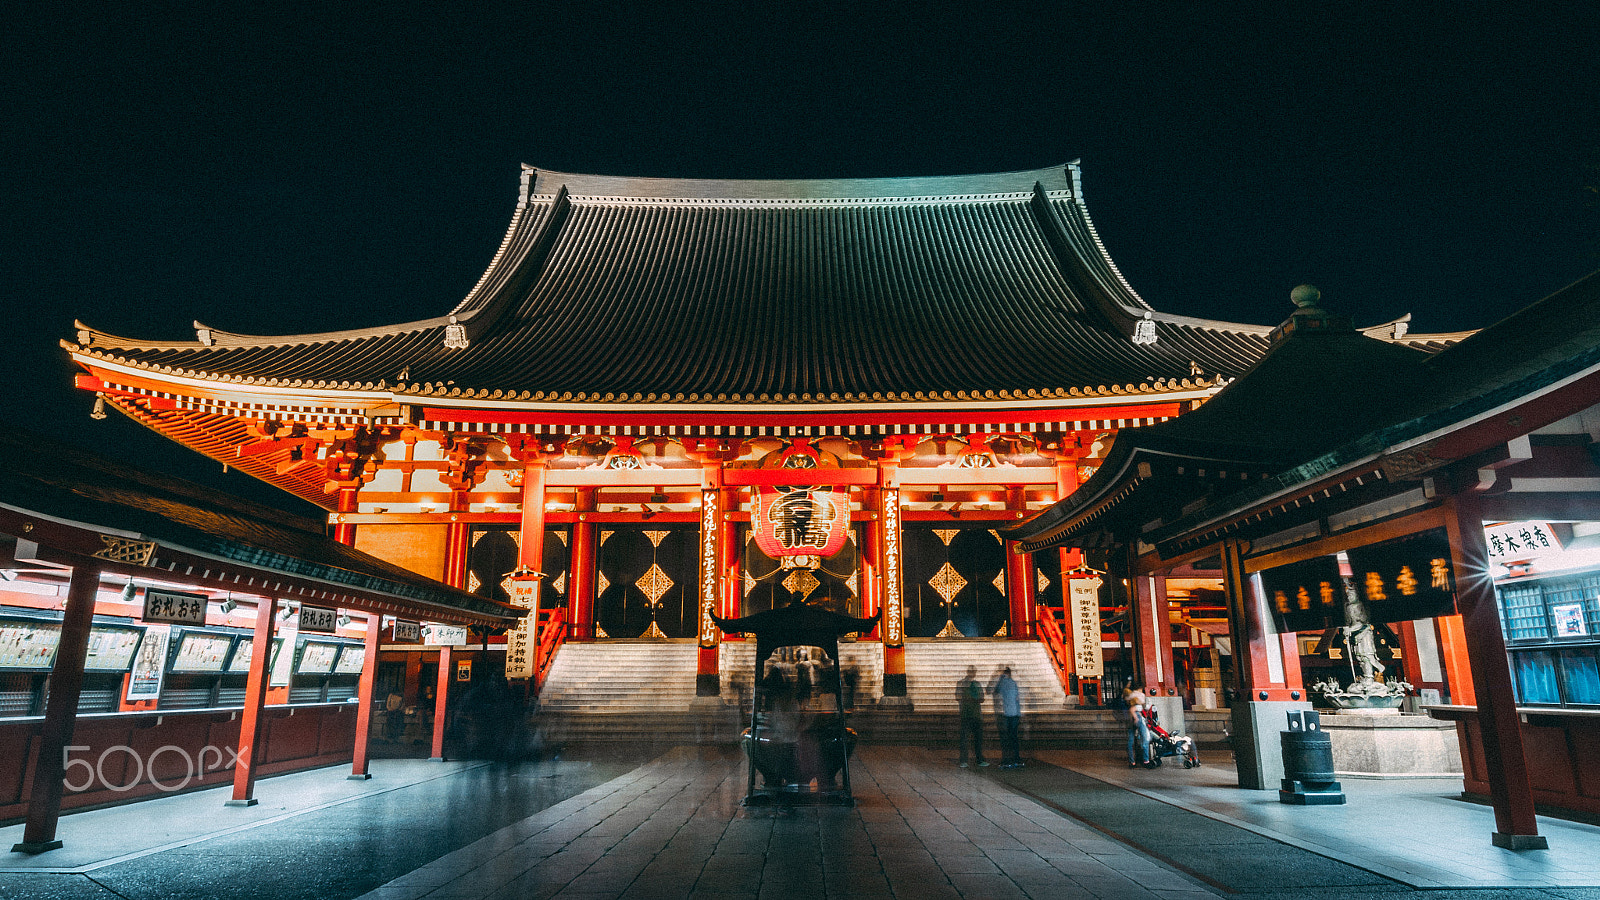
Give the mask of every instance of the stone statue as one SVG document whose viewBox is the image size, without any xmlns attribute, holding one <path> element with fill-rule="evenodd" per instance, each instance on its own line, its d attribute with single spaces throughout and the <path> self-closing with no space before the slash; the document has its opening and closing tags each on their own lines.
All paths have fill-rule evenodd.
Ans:
<svg viewBox="0 0 1600 900">
<path fill-rule="evenodd" d="M 1350 579 L 1344 579 L 1346 624 L 1341 628 L 1350 658 L 1353 672 L 1361 682 L 1372 682 L 1376 674 L 1386 671 L 1378 656 L 1378 635 L 1370 619 L 1365 603 L 1361 600 L 1354 584 Z"/>
</svg>

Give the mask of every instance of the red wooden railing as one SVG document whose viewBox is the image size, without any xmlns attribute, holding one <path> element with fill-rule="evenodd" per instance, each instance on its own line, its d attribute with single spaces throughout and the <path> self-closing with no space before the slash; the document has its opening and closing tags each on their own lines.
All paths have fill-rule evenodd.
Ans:
<svg viewBox="0 0 1600 900">
<path fill-rule="evenodd" d="M 1072 691 L 1070 680 L 1070 654 L 1066 642 L 1065 609 L 1040 604 L 1037 608 L 1037 631 L 1040 639 L 1045 645 L 1052 659 L 1054 668 L 1064 687 L 1068 692 Z"/>
<path fill-rule="evenodd" d="M 565 639 L 567 628 L 565 608 L 558 607 L 539 610 L 533 636 L 533 676 L 534 692 L 536 696 L 541 691 L 550 667 L 561 644 Z"/>
</svg>

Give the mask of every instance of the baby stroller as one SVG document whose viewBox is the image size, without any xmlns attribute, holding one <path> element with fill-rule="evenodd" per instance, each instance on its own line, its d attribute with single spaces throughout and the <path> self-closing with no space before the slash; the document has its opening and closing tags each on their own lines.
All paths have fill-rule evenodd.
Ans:
<svg viewBox="0 0 1600 900">
<path fill-rule="evenodd" d="M 1192 738 L 1186 735 L 1174 735 L 1159 725 L 1157 711 L 1152 707 L 1146 707 L 1143 712 L 1150 735 L 1149 757 L 1151 766 L 1161 766 L 1163 757 L 1179 757 L 1186 769 L 1200 766 L 1197 748 Z"/>
</svg>

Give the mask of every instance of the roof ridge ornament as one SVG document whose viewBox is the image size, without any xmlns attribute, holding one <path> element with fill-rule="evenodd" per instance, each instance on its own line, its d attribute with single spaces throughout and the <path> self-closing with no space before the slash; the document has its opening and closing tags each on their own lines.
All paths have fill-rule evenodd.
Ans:
<svg viewBox="0 0 1600 900">
<path fill-rule="evenodd" d="M 458 323 L 456 316 L 451 315 L 445 329 L 443 345 L 446 349 L 466 349 L 469 345 L 465 326 Z"/>
<path fill-rule="evenodd" d="M 1139 345 L 1152 345 L 1158 343 L 1158 336 L 1155 323 L 1152 318 L 1152 312 L 1145 311 L 1142 318 L 1135 323 L 1135 327 L 1131 339 L 1132 343 Z"/>
</svg>

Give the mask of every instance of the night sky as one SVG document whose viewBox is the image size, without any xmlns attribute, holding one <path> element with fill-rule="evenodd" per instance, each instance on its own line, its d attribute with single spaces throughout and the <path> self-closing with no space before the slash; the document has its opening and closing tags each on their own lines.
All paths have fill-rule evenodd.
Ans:
<svg viewBox="0 0 1600 900">
<path fill-rule="evenodd" d="M 1600 4 L 1331 4 L 1047 4 L 1041 13 L 938 19 L 922 4 L 891 13 L 760 4 L 522 4 L 495 16 L 476 4 L 82 4 L 12 9 L 0 46 L 0 182 L 5 212 L 0 254 L 6 421 L 283 507 L 306 511 L 296 500 L 151 435 L 117 415 L 95 423 L 57 340 L 72 336 L 73 318 L 126 337 L 193 339 L 192 320 L 236 333 L 279 334 L 373 326 L 442 314 L 458 302 L 486 267 L 514 210 L 520 165 L 616 175 L 754 178 L 955 174 L 1035 168 L 1082 158 L 1086 201 L 1109 251 L 1135 289 L 1158 310 L 1267 325 L 1284 319 L 1295 283 L 1319 284 L 1328 305 L 1367 326 L 1411 312 L 1413 332 L 1484 327 L 1600 265 Z"/>
</svg>

